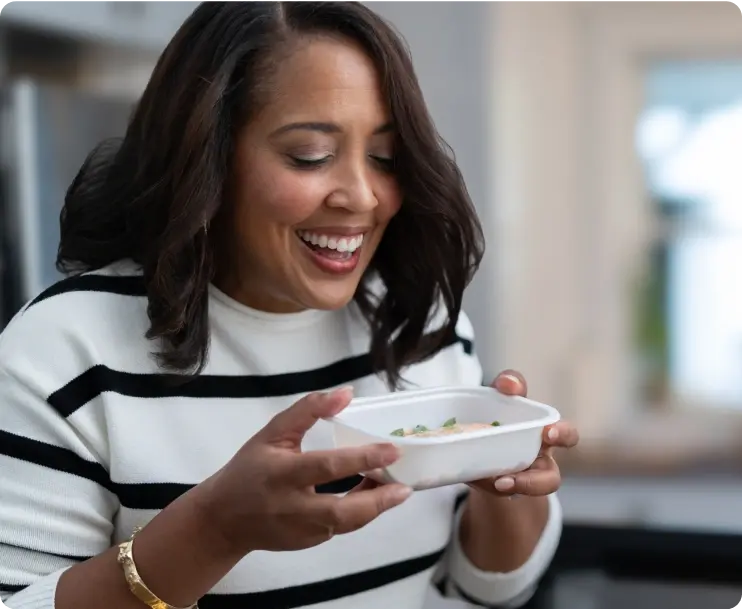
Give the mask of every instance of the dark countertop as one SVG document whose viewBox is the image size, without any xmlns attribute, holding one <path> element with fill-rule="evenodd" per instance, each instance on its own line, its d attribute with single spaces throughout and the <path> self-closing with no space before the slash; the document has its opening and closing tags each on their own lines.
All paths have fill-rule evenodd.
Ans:
<svg viewBox="0 0 742 609">
<path fill-rule="evenodd" d="M 611 525 L 567 522 L 555 557 L 535 595 L 523 609 L 653 609 L 661 606 L 681 609 L 728 609 L 737 605 L 742 594 L 742 533 L 703 532 L 666 528 L 662 529 L 622 524 Z"/>
<path fill-rule="evenodd" d="M 622 525 L 612 526 L 566 523 L 561 542 L 554 563 L 554 570 L 562 572 L 570 570 L 597 569 L 614 578 L 644 579 L 667 582 L 674 581 L 742 585 L 742 533 L 734 534 L 699 532 L 667 529 L 663 530 Z"/>
</svg>

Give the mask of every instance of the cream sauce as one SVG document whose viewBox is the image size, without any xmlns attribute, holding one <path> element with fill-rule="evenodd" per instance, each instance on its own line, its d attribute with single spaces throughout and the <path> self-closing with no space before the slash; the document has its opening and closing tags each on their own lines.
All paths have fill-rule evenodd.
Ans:
<svg viewBox="0 0 742 609">
<path fill-rule="evenodd" d="M 448 426 L 421 432 L 416 432 L 412 429 L 404 430 L 404 437 L 413 436 L 422 438 L 427 437 L 436 437 L 471 432 L 492 427 L 491 423 L 467 423 L 461 424 L 457 423 L 451 426 Z"/>
</svg>

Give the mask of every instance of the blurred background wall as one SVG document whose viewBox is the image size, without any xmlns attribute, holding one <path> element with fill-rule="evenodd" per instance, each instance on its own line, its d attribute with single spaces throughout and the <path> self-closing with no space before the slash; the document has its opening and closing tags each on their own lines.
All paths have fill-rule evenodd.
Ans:
<svg viewBox="0 0 742 609">
<path fill-rule="evenodd" d="M 624 561 L 643 565 L 638 556 L 697 554 L 695 543 L 714 544 L 706 563 L 724 555 L 727 564 L 739 565 L 739 585 L 664 589 L 667 572 L 637 585 L 581 575 L 555 583 L 549 601 L 561 609 L 613 608 L 620 605 L 730 608 L 742 594 L 742 292 L 738 288 L 742 260 L 742 13 L 731 2 L 371 2 L 408 40 L 428 104 L 441 133 L 454 150 L 485 228 L 489 251 L 466 299 L 478 335 L 477 348 L 487 371 L 516 367 L 528 377 L 533 397 L 553 404 L 582 429 L 582 447 L 562 458 L 566 479 L 562 496 L 570 529 L 562 551 L 585 549 L 580 544 L 609 549 L 586 560 L 596 565 L 620 546 Z M 0 145 L 1 301 L 3 323 L 30 297 L 57 279 L 53 266 L 62 194 L 88 151 L 103 137 L 120 134 L 162 48 L 195 5 L 188 2 L 11 2 L 0 14 L 0 70 L 3 119 Z"/>
</svg>

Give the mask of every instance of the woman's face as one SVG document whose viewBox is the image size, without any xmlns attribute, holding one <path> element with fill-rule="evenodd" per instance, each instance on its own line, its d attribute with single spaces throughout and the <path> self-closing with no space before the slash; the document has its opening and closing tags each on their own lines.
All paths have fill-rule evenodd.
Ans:
<svg viewBox="0 0 742 609">
<path fill-rule="evenodd" d="M 267 102 L 237 138 L 227 227 L 231 237 L 221 261 L 216 283 L 233 298 L 257 309 L 279 313 L 313 309 L 337 309 L 347 304 L 352 298 L 388 224 L 401 205 L 401 194 L 391 169 L 394 137 L 390 117 L 372 61 L 352 43 L 327 37 L 317 37 L 303 41 L 287 58 L 280 62 L 271 78 Z"/>
</svg>

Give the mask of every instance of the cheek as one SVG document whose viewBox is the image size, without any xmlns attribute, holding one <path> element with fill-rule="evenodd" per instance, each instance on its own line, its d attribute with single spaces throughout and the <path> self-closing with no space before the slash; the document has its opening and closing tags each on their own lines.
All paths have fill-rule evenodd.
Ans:
<svg viewBox="0 0 742 609">
<path fill-rule="evenodd" d="M 322 197 L 312 189 L 309 181 L 296 174 L 285 171 L 264 172 L 243 189 L 239 204 L 241 215 L 250 225 L 253 233 L 270 230 L 269 224 L 274 228 L 289 227 L 299 224 L 315 213 L 322 203 Z"/>
<path fill-rule="evenodd" d="M 388 223 L 399 210 L 402 204 L 403 196 L 397 183 L 396 180 L 390 180 L 378 187 L 377 194 L 377 199 L 379 203 L 376 213 L 377 221 L 382 224 Z"/>
</svg>

